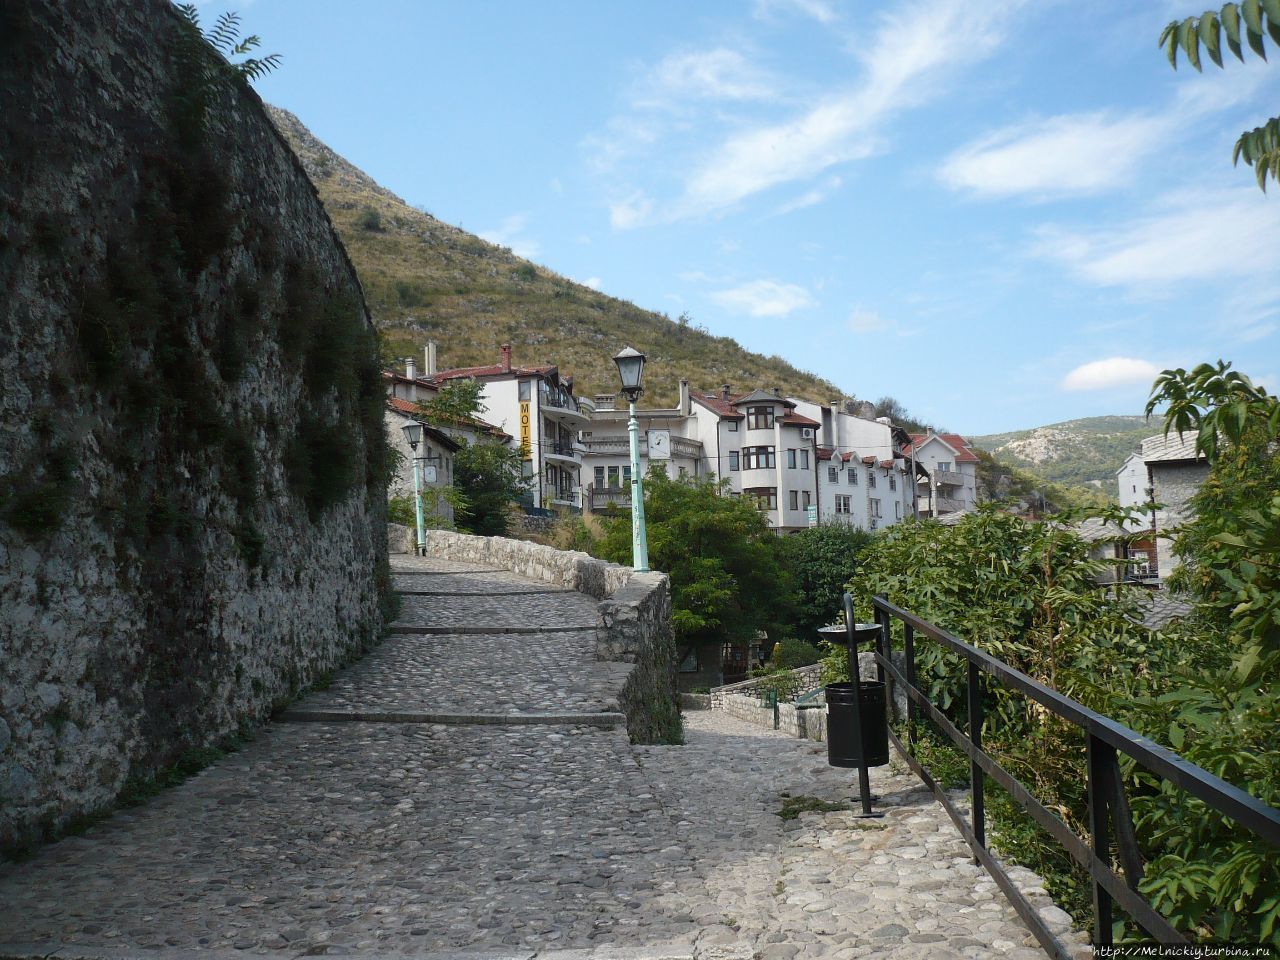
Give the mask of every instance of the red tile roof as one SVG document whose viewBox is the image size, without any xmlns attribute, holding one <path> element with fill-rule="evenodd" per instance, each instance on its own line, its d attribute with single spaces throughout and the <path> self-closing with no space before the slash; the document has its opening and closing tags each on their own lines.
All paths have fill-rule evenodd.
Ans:
<svg viewBox="0 0 1280 960">
<path fill-rule="evenodd" d="M 963 436 L 953 433 L 928 435 L 920 433 L 911 433 L 912 443 L 906 446 L 903 452 L 909 456 L 913 450 L 924 443 L 931 436 L 937 437 L 957 451 L 956 462 L 975 462 L 979 459 L 972 451 L 968 442 Z"/>
<path fill-rule="evenodd" d="M 731 395 L 726 399 L 720 394 L 707 394 L 691 393 L 691 399 L 701 403 L 724 419 L 743 420 L 745 415 L 734 408 L 733 403 L 737 400 L 742 398 L 745 394 Z"/>
<path fill-rule="evenodd" d="M 387 397 L 386 401 L 389 408 L 401 414 L 422 420 L 422 412 L 418 404 L 396 397 Z M 496 426 L 474 417 L 458 425 L 476 429 L 482 432 L 486 432 L 495 437 L 510 439 L 510 435 L 506 433 Z"/>
<path fill-rule="evenodd" d="M 501 364 L 492 364 L 483 366 L 460 368 L 456 368 L 439 372 L 433 375 L 436 379 L 443 380 L 462 378 L 476 378 L 490 376 L 510 375 L 514 377 L 544 375 L 552 372 L 557 368 L 553 365 L 530 367 L 513 366 L 508 369 Z"/>
<path fill-rule="evenodd" d="M 804 416 L 793 413 L 789 413 L 779 419 L 782 424 L 806 427 L 819 427 L 820 423 Z"/>
<path fill-rule="evenodd" d="M 410 378 L 402 374 L 392 371 L 382 370 L 382 379 L 399 383 L 416 384 L 434 389 L 438 389 L 439 384 L 429 378 L 424 377 Z"/>
<path fill-rule="evenodd" d="M 835 452 L 832 448 L 824 447 L 818 447 L 816 451 L 817 460 L 822 461 L 829 461 L 835 456 Z"/>
</svg>

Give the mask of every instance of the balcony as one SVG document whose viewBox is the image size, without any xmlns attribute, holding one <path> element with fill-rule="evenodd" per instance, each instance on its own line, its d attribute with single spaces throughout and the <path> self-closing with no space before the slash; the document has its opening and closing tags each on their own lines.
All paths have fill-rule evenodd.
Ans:
<svg viewBox="0 0 1280 960">
<path fill-rule="evenodd" d="M 586 505 L 590 512 L 602 512 L 612 505 L 621 510 L 629 510 L 631 506 L 630 487 L 597 487 L 593 484 L 587 487 Z"/>
<path fill-rule="evenodd" d="M 566 443 L 547 437 L 543 437 L 541 443 L 542 452 L 545 457 L 567 461 L 577 464 L 581 463 L 583 448 L 580 444 L 573 442 Z"/>
<path fill-rule="evenodd" d="M 569 418 L 587 422 L 590 418 L 580 410 L 576 400 L 570 396 L 552 391 L 539 391 L 539 406 L 544 413 L 553 416 L 560 415 Z"/>
<path fill-rule="evenodd" d="M 941 486 L 960 486 L 964 484 L 965 480 L 965 475 L 956 471 L 938 471 L 933 474 L 933 479 Z"/>
</svg>

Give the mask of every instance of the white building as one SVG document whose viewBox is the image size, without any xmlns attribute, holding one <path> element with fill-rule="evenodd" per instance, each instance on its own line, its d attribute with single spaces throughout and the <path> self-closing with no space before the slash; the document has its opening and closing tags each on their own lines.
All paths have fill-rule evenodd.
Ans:
<svg viewBox="0 0 1280 960">
<path fill-rule="evenodd" d="M 1116 472 L 1119 504 L 1124 508 L 1143 507 L 1151 501 L 1150 480 L 1147 467 L 1140 451 L 1134 451 L 1126 460 L 1124 465 Z"/>
<path fill-rule="evenodd" d="M 967 440 L 958 434 L 930 434 L 911 434 L 912 443 L 907 452 L 923 470 L 917 478 L 917 498 L 921 516 L 941 516 L 949 513 L 970 512 L 976 509 L 978 503 L 977 484 L 977 457 L 970 448 Z"/>
<path fill-rule="evenodd" d="M 460 379 L 474 379 L 482 384 L 483 415 L 486 421 L 512 436 L 522 452 L 525 476 L 533 479 L 527 505 L 545 509 L 562 508 L 576 510 L 581 507 L 581 474 L 584 449 L 579 439 L 579 432 L 588 426 L 591 404 L 574 397 L 572 378 L 562 378 L 554 365 L 513 366 L 510 347 L 502 345 L 499 362 L 491 365 L 426 372 L 431 381 L 441 385 Z"/>
<path fill-rule="evenodd" d="M 438 391 L 440 384 L 428 378 L 419 376 L 414 358 L 406 358 L 404 374 L 385 370 L 382 375 L 387 394 L 384 422 L 391 447 L 399 453 L 399 467 L 388 488 L 389 497 L 405 496 L 413 492 L 412 472 L 414 453 L 404 436 L 402 426 L 413 419 L 425 426 L 416 456 L 424 459 L 422 481 L 429 508 L 446 521 L 453 522 L 453 509 L 441 493 L 454 482 L 454 456 L 460 447 L 459 439 L 472 444 L 482 438 L 491 442 L 510 443 L 511 437 L 492 425 L 476 419 L 445 424 L 429 423 L 418 404 L 430 401 Z M 427 351 L 428 364 L 434 352 L 432 344 Z"/>
<path fill-rule="evenodd" d="M 886 527 L 914 514 L 915 487 L 911 480 L 913 464 L 903 451 L 910 437 L 886 418 L 872 419 L 858 416 L 843 408 L 842 401 L 832 401 L 825 406 L 796 398 L 796 412 L 817 422 L 818 490 L 819 519 L 823 522 L 845 522 L 869 531 Z"/>
<path fill-rule="evenodd" d="M 596 395 L 588 426 L 580 435 L 583 448 L 584 508 L 597 513 L 612 504 L 629 509 L 630 499 L 631 467 L 628 429 L 629 409 L 625 401 L 611 395 Z M 641 475 L 648 474 L 651 463 L 657 463 L 671 476 L 704 476 L 707 472 L 706 455 L 698 434 L 698 420 L 692 413 L 688 381 L 681 379 L 677 406 L 670 408 L 637 408 Z"/>
</svg>

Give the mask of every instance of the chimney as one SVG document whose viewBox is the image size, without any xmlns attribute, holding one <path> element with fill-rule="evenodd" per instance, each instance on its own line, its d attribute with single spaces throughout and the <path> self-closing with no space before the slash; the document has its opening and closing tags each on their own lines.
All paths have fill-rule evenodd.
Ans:
<svg viewBox="0 0 1280 960">
<path fill-rule="evenodd" d="M 691 413 L 691 403 L 689 387 L 689 382 L 687 378 L 681 378 L 679 381 L 679 405 L 680 411 L 683 416 L 689 416 Z"/>
<path fill-rule="evenodd" d="M 722 388 L 722 398 L 726 401 L 730 399 L 731 393 L 731 385 L 726 383 Z"/>
<path fill-rule="evenodd" d="M 510 372 L 511 368 L 511 346 L 509 343 L 501 345 L 501 364 L 504 372 Z"/>
<path fill-rule="evenodd" d="M 433 376 L 438 372 L 437 365 L 437 344 L 433 341 L 428 341 L 425 346 L 424 351 L 425 366 L 423 373 L 424 377 L 429 377 Z"/>
<path fill-rule="evenodd" d="M 406 372 L 405 375 L 409 380 L 416 380 L 416 364 L 414 358 L 410 357 L 404 359 Z"/>
</svg>

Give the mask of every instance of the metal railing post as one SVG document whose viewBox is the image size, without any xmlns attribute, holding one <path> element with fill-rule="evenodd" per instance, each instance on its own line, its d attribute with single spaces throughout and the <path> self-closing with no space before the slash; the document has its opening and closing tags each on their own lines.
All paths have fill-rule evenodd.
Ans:
<svg viewBox="0 0 1280 960">
<path fill-rule="evenodd" d="M 982 730 L 984 719 L 979 665 L 968 660 L 967 692 L 969 723 L 969 738 L 976 749 L 982 749 Z M 974 834 L 980 846 L 986 848 L 985 829 L 985 792 L 984 773 L 977 760 L 970 757 L 970 774 L 972 809 L 972 825 Z M 975 856 L 974 863 L 979 862 Z"/>
<path fill-rule="evenodd" d="M 904 624 L 904 661 L 906 681 L 909 688 L 915 688 L 917 681 L 915 671 L 914 648 L 914 628 L 909 624 Z M 915 725 L 917 721 L 917 708 L 908 688 L 907 697 L 908 742 L 914 752 L 917 742 L 917 734 Z"/>
<path fill-rule="evenodd" d="M 1093 735 L 1089 733 L 1086 746 L 1088 819 L 1093 853 L 1103 863 L 1109 864 L 1111 841 L 1109 823 L 1110 772 L 1105 755 L 1110 748 Z M 1111 895 L 1095 877 L 1091 877 L 1094 920 L 1093 943 L 1095 947 L 1113 945 L 1113 903 Z"/>
</svg>

